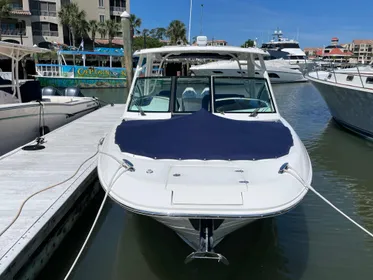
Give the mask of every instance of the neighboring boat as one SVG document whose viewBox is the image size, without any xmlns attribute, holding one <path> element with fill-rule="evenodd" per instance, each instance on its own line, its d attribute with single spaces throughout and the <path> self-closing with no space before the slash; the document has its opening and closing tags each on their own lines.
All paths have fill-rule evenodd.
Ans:
<svg viewBox="0 0 373 280">
<path fill-rule="evenodd" d="M 298 66 L 300 71 L 303 73 L 307 73 L 314 67 L 314 63 L 308 59 L 304 51 L 300 47 L 298 41 L 289 39 L 283 37 L 283 32 L 277 28 L 272 35 L 273 39 L 270 41 L 262 44 L 261 48 L 266 51 L 270 52 L 270 57 L 266 59 L 274 60 L 281 59 L 286 61 L 289 65 L 294 66 Z"/>
<path fill-rule="evenodd" d="M 267 71 L 272 84 L 281 83 L 306 82 L 307 80 L 304 76 L 299 69 L 298 65 L 291 65 L 285 60 L 266 60 L 265 62 Z M 236 61 L 232 60 L 230 61 L 222 60 L 199 65 L 194 65 L 189 69 L 196 75 L 204 75 L 239 76 L 246 75 L 247 69 L 247 65 L 244 61 L 240 61 L 242 69 L 240 69 Z M 258 72 L 255 74 L 260 78 L 260 73 Z"/>
<path fill-rule="evenodd" d="M 36 53 L 43 53 L 49 51 L 44 49 L 3 42 L 0 42 L 0 55 L 5 56 L 12 59 L 12 77 L 15 77 L 13 82 L 9 80 L 0 79 L 0 155 L 1 155 L 29 142 L 44 134 L 72 121 L 98 108 L 99 103 L 96 99 L 88 97 L 81 97 L 80 91 L 75 89 L 67 89 L 65 93 L 59 93 L 56 91 L 50 90 L 48 95 L 48 89 L 44 89 L 43 94 L 39 81 L 28 81 L 21 85 L 18 76 L 19 61 L 27 55 L 32 55 Z"/>
<path fill-rule="evenodd" d="M 320 71 L 312 72 L 307 75 L 308 80 L 318 89 L 325 101 L 335 121 L 347 129 L 367 138 L 373 139 L 373 117 L 372 113 L 373 103 L 373 69 L 371 65 L 330 71 Z"/>
<path fill-rule="evenodd" d="M 312 167 L 307 151 L 292 127 L 280 115 L 263 58 L 267 53 L 257 48 L 218 47 L 204 46 L 173 46 L 141 50 L 136 53 L 140 58 L 134 76 L 122 122 L 107 135 L 102 144 L 98 162 L 98 175 L 103 188 L 113 200 L 131 212 L 152 217 L 173 230 L 195 250 L 186 260 L 201 259 L 216 259 L 228 264 L 227 259 L 221 254 L 214 252 L 214 247 L 228 234 L 256 220 L 285 213 L 299 204 L 308 190 L 293 177 L 279 174 L 285 162 L 291 164 L 305 182 L 311 183 Z M 236 58 L 238 65 L 242 59 L 247 59 L 248 70 L 245 76 L 238 77 L 218 76 L 183 76 L 184 70 L 191 62 L 200 59 L 227 59 Z M 152 66 L 154 60 L 160 61 L 166 76 L 153 75 Z"/>
<path fill-rule="evenodd" d="M 36 64 L 36 79 L 39 80 L 42 86 L 52 86 L 58 88 L 75 87 L 79 86 L 81 88 L 117 88 L 126 87 L 126 72 L 125 68 L 119 67 L 113 67 L 113 62 L 120 63 L 123 56 L 123 49 L 105 48 L 97 48 L 93 51 L 69 50 L 57 50 L 58 64 Z M 80 65 L 76 65 L 76 60 L 79 60 Z M 103 68 L 102 64 L 107 64 L 107 66 Z"/>
</svg>

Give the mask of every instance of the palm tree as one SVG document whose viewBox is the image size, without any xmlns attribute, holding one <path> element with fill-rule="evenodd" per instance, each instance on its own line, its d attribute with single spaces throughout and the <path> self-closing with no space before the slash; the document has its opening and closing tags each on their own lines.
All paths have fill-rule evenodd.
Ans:
<svg viewBox="0 0 373 280">
<path fill-rule="evenodd" d="M 167 34 L 167 30 L 164 28 L 155 28 L 150 31 L 150 33 L 151 37 L 155 38 L 159 40 L 163 40 L 166 36 Z"/>
<path fill-rule="evenodd" d="M 81 24 L 84 23 L 86 17 L 86 13 L 84 10 L 80 10 L 78 4 L 76 3 L 69 3 L 64 5 L 63 5 L 61 9 L 58 13 L 58 17 L 60 18 L 60 22 L 68 28 L 71 35 L 72 36 L 73 46 L 76 46 L 76 35 L 81 35 L 82 31 Z M 82 28 L 84 29 L 87 27 L 85 26 Z"/>
<path fill-rule="evenodd" d="M 2 31 L 1 27 L 2 19 L 8 18 L 10 16 L 11 8 L 9 4 L 8 0 L 0 0 L 0 42 L 1 40 L 1 35 Z"/>
<path fill-rule="evenodd" d="M 93 50 L 95 47 L 95 42 L 96 34 L 98 31 L 99 25 L 98 27 L 98 22 L 95 20 L 90 20 L 88 24 L 89 28 L 89 30 L 91 33 L 91 38 L 93 42 Z"/>
<path fill-rule="evenodd" d="M 140 30 L 139 30 L 141 26 L 142 22 L 143 21 L 139 18 L 137 18 L 135 14 L 131 14 L 130 16 L 131 28 L 131 34 L 132 38 L 135 34 L 136 33 L 137 35 L 141 34 Z"/>
<path fill-rule="evenodd" d="M 76 35 L 80 36 L 80 37 L 82 40 L 90 29 L 89 23 L 84 19 L 83 18 L 80 22 L 80 23 L 77 27 L 76 31 Z"/>
<path fill-rule="evenodd" d="M 173 20 L 170 24 L 167 30 L 167 34 L 170 39 L 170 43 L 172 44 L 176 44 L 179 41 L 183 41 L 181 42 L 185 43 L 187 42 L 186 35 L 186 27 L 184 23 L 178 20 Z"/>
<path fill-rule="evenodd" d="M 100 33 L 101 37 L 101 39 L 105 39 L 107 34 L 107 30 L 106 27 L 105 22 L 100 22 L 98 25 L 98 32 Z"/>
<path fill-rule="evenodd" d="M 109 46 L 112 47 L 112 42 L 115 36 L 117 36 L 118 33 L 120 29 L 120 24 L 114 20 L 106 20 L 105 25 L 108 36 L 109 42 Z"/>
</svg>

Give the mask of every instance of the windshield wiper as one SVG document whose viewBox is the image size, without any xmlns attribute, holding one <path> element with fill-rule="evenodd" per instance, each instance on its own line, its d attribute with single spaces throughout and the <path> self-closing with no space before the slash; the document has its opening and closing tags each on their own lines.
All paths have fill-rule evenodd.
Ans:
<svg viewBox="0 0 373 280">
<path fill-rule="evenodd" d="M 251 117 L 255 117 L 259 114 L 258 113 L 261 108 L 259 108 L 261 107 L 257 108 L 248 116 Z"/>
<path fill-rule="evenodd" d="M 145 112 L 143 111 L 142 107 L 136 104 L 133 105 L 136 106 L 136 107 L 139 111 L 141 115 L 142 116 L 146 116 Z"/>
</svg>

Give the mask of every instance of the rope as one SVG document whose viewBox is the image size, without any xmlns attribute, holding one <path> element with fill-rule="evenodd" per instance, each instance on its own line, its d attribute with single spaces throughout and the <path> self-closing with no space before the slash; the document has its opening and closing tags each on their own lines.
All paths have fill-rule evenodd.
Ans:
<svg viewBox="0 0 373 280">
<path fill-rule="evenodd" d="M 99 153 L 101 153 L 110 157 L 119 163 L 119 167 L 118 168 L 111 179 L 104 197 L 99 209 L 96 215 L 95 219 L 87 236 L 78 254 L 69 270 L 64 279 L 65 280 L 69 278 L 77 263 L 87 244 L 99 218 L 103 209 L 104 205 L 111 190 L 117 180 L 118 179 L 126 172 L 130 170 L 131 170 L 131 168 L 127 166 L 122 162 L 113 156 L 107 153 L 99 151 Z M 123 168 L 125 168 L 125 170 L 117 176 L 118 172 Z"/>
<path fill-rule="evenodd" d="M 77 174 L 83 166 L 83 165 L 96 156 L 99 152 L 99 144 L 97 147 L 97 151 L 91 156 L 84 161 L 78 168 L 74 173 L 73 175 L 62 181 L 58 183 L 47 187 L 32 194 L 25 199 L 22 203 L 16 215 L 8 226 L 0 232 L 0 237 L 14 224 L 19 217 L 22 211 L 24 206 L 32 197 L 36 196 L 36 195 L 51 189 L 61 185 L 67 182 L 76 176 Z"/>
<path fill-rule="evenodd" d="M 281 174 L 286 172 L 292 176 L 297 180 L 306 188 L 310 190 L 314 193 L 325 202 L 335 210 L 348 220 L 367 234 L 372 237 L 373 237 L 373 233 L 372 233 L 359 224 L 333 204 L 318 192 L 310 185 L 305 183 L 304 181 L 298 174 L 295 170 L 288 165 L 283 171 Z"/>
<path fill-rule="evenodd" d="M 76 265 L 88 242 L 94 229 L 103 209 L 104 206 L 111 189 L 117 180 L 118 179 L 120 178 L 122 174 L 128 171 L 128 169 L 125 169 L 118 177 L 117 174 L 124 166 L 121 164 L 116 171 L 113 176 L 105 194 L 104 198 L 96 215 L 95 219 L 85 240 L 78 254 L 70 268 L 64 279 L 65 280 L 67 280 L 70 276 Z"/>
</svg>

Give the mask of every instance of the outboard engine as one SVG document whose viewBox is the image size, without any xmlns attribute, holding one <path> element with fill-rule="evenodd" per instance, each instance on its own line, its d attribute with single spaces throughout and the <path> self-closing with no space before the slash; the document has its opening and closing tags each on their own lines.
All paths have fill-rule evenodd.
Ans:
<svg viewBox="0 0 373 280">
<path fill-rule="evenodd" d="M 65 89 L 65 96 L 80 97 L 84 97 L 84 96 L 81 91 L 80 88 L 76 87 L 69 87 Z"/>
<path fill-rule="evenodd" d="M 63 94 L 57 89 L 53 87 L 49 86 L 42 88 L 42 96 L 63 96 Z"/>
</svg>

